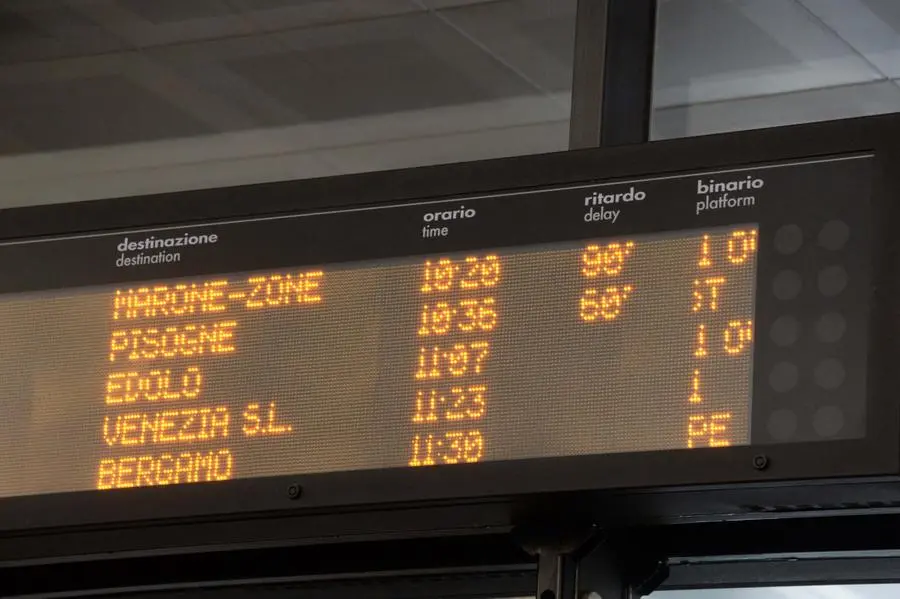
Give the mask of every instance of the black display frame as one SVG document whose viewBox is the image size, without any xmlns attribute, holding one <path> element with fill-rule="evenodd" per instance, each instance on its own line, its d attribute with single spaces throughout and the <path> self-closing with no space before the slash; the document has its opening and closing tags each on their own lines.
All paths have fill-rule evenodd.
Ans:
<svg viewBox="0 0 900 599">
<path fill-rule="evenodd" d="M 498 503 L 517 498 L 589 492 L 604 493 L 692 490 L 728 490 L 738 486 L 781 488 L 796 485 L 819 485 L 827 482 L 890 481 L 900 473 L 900 403 L 890 401 L 897 375 L 889 360 L 897 345 L 897 322 L 890 302 L 897 296 L 897 249 L 890 236 L 890 225 L 898 216 L 892 199 L 900 193 L 900 116 L 883 116 L 606 149 L 596 149 L 407 170 L 79 203 L 0 210 L 0 241 L 232 219 L 344 206 L 449 198 L 458 196 L 766 164 L 872 152 L 875 161 L 872 206 L 873 286 L 869 349 L 867 436 L 863 440 L 788 444 L 759 447 L 738 447 L 484 463 L 454 468 L 380 470 L 242 480 L 223 483 L 23 497 L 0 500 L 0 531 L 23 531 L 58 527 L 110 525 L 176 519 L 257 517 L 261 515 L 331 514 L 337 512 Z M 687 502 L 674 509 L 696 516 L 699 508 Z"/>
</svg>

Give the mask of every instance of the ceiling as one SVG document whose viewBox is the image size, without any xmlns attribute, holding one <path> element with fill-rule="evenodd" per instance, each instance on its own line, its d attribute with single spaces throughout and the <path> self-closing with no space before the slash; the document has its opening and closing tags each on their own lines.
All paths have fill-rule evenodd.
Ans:
<svg viewBox="0 0 900 599">
<path fill-rule="evenodd" d="M 654 93 L 654 138 L 671 138 L 742 129 L 900 111 L 900 0 L 660 0 Z"/>
<path fill-rule="evenodd" d="M 0 110 L 15 118 L 3 120 L 0 151 L 7 154 L 51 151 L 357 119 L 532 97 L 550 98 L 570 89 L 574 1 L 372 0 L 4 0 L 0 14 Z M 549 114 L 565 119 L 566 104 Z"/>
<path fill-rule="evenodd" d="M 0 109 L 9 117 L 0 122 L 0 182 L 5 183 L 5 205 L 53 202 L 317 176 L 564 149 L 567 145 L 576 0 L 182 0 L 5 0 L 0 7 Z"/>
<path fill-rule="evenodd" d="M 576 0 L 26 0 L 4 0 L 0 6 L 0 125 L 0 181 L 4 205 L 34 204 L 308 177 L 559 150 L 567 147 Z M 900 0 L 661 0 L 655 75 L 653 137 L 660 138 L 900 110 Z"/>
</svg>

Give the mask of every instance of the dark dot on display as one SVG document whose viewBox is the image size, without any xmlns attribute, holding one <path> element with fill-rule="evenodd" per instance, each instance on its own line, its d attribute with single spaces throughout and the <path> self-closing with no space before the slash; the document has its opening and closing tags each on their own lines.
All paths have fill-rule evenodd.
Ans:
<svg viewBox="0 0 900 599">
<path fill-rule="evenodd" d="M 767 429 L 772 438 L 779 441 L 786 441 L 791 439 L 795 434 L 797 427 L 797 419 L 796 415 L 792 410 L 786 409 L 777 409 L 770 416 L 767 423 Z"/>
<path fill-rule="evenodd" d="M 786 315 L 778 318 L 773 324 L 770 330 L 770 336 L 775 344 L 783 347 L 793 345 L 798 340 L 800 333 L 800 324 L 796 318 Z"/>
<path fill-rule="evenodd" d="M 821 230 L 818 237 L 819 245 L 827 249 L 836 251 L 844 247 L 849 239 L 850 233 L 850 228 L 846 223 L 840 220 L 832 220 L 825 224 Z"/>
<path fill-rule="evenodd" d="M 817 434 L 823 437 L 832 437 L 838 434 L 844 428 L 845 420 L 843 412 L 839 407 L 833 406 L 824 406 L 816 411 L 813 420 L 813 427 Z"/>
<path fill-rule="evenodd" d="M 815 328 L 818 339 L 823 342 L 830 343 L 836 342 L 842 338 L 846 330 L 846 320 L 840 313 L 834 312 L 830 312 L 821 316 L 816 323 Z"/>
<path fill-rule="evenodd" d="M 803 241 L 803 233 L 799 226 L 795 225 L 784 225 L 778 229 L 775 235 L 774 242 L 776 250 L 781 254 L 788 255 L 796 253 L 802 245 Z"/>
<path fill-rule="evenodd" d="M 836 296 L 844 290 L 848 281 L 848 276 L 846 270 L 841 266 L 832 266 L 823 269 L 819 272 L 818 281 L 819 291 L 826 296 Z"/>
<path fill-rule="evenodd" d="M 825 389 L 834 389 L 840 386 L 845 380 L 846 374 L 843 364 L 838 359 L 825 359 L 816 366 L 814 373 L 814 379 L 816 384 Z"/>
<path fill-rule="evenodd" d="M 787 392 L 796 386 L 799 378 L 799 374 L 796 365 L 786 362 L 780 362 L 773 367 L 769 376 L 769 381 L 772 388 L 778 392 Z"/>
<path fill-rule="evenodd" d="M 802 281 L 800 276 L 796 271 L 790 270 L 785 270 L 778 273 L 773 280 L 773 292 L 778 299 L 785 300 L 796 298 L 799 294 L 802 288 Z"/>
</svg>

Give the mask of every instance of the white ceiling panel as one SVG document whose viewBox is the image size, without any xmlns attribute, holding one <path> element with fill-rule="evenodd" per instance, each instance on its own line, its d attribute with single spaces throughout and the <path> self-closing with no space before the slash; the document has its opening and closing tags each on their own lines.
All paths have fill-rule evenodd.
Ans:
<svg viewBox="0 0 900 599">
<path fill-rule="evenodd" d="M 83 0 L 81 5 L 99 4 L 118 7 L 123 11 L 131 13 L 151 23 L 158 24 L 165 24 L 196 20 L 213 21 L 211 20 L 233 17 L 236 12 L 229 4 L 227 0 L 190 0 L 186 2 L 182 0 L 154 0 L 150 3 L 143 0 Z"/>
<path fill-rule="evenodd" d="M 395 129 L 382 132 L 387 142 L 401 139 L 411 113 L 442 115 L 456 106 L 471 114 L 481 106 L 539 97 L 545 122 L 568 118 L 575 0 L 503 0 L 427 4 L 417 0 L 172 0 L 73 0 L 29 3 L 12 0 L 0 7 L 0 21 L 15 33 L 0 38 L 0 109 L 13 116 L 0 124 L 0 153 L 39 152 L 213 135 L 229 132 L 328 123 L 329 127 L 314 129 L 324 136 L 387 117 Z M 430 133 L 417 130 L 415 136 L 438 135 L 448 127 L 432 118 Z M 312 137 L 310 147 L 328 145 L 326 137 Z M 366 144 L 378 142 L 363 135 Z"/>
<path fill-rule="evenodd" d="M 213 134 L 215 129 L 171 102 L 161 98 L 126 76 L 98 75 L 87 77 L 16 84 L 13 88 L 0 85 L 0 112 L 16 117 L 4 119 L 3 130 L 27 145 L 30 151 L 44 151 L 126 143 L 134 139 L 163 139 L 176 136 Z"/>
<path fill-rule="evenodd" d="M 265 61 L 269 57 L 282 57 L 291 51 L 271 33 L 224 39 L 146 49 L 143 54 L 172 73 L 176 73 L 181 79 L 192 83 L 198 88 L 226 102 L 235 110 L 245 115 L 253 125 L 241 128 L 289 126 L 308 120 L 297 108 L 267 92 L 231 68 L 230 64 L 245 61 Z M 282 77 L 299 88 L 302 84 L 291 65 L 287 63 Z M 301 70 L 308 67 L 300 57 L 296 57 Z"/>
<path fill-rule="evenodd" d="M 311 122 L 474 103 L 542 93 L 526 80 L 431 14 L 419 14 L 273 34 L 286 49 L 276 55 L 229 61 L 228 67 L 270 95 L 293 107 Z"/>
<path fill-rule="evenodd" d="M 0 30 L 2 34 L 0 41 L 0 64 L 13 64 L 31 61 L 43 61 L 69 57 L 91 55 L 127 49 L 129 45 L 115 33 L 103 27 L 73 8 L 59 2 L 52 5 L 37 3 L 33 5 L 12 4 L 4 2 L 0 6 Z"/>
<path fill-rule="evenodd" d="M 316 26 L 369 20 L 408 13 L 422 12 L 426 9 L 413 0 L 227 0 L 235 7 L 242 10 L 247 19 L 260 31 L 279 31 L 291 29 L 307 28 Z"/>
<path fill-rule="evenodd" d="M 315 155 L 299 153 L 258 157 L 246 156 L 230 160 L 193 162 L 166 161 L 164 165 L 154 169 L 145 169 L 79 173 L 70 177 L 53 176 L 52 170 L 26 171 L 18 181 L 5 184 L 4 189 L 3 207 L 73 202 L 105 198 L 162 193 L 185 190 L 233 186 L 274 181 L 304 179 L 339 174 L 332 166 Z"/>
<path fill-rule="evenodd" d="M 541 153 L 566 149 L 569 133 L 568 120 L 554 122 L 542 122 L 537 124 L 487 129 L 469 132 L 442 135 L 439 145 L 427 138 L 385 141 L 369 145 L 356 145 L 341 149 L 325 151 L 318 154 L 339 172 L 348 173 L 393 169 L 485 159 L 507 156 Z"/>
<path fill-rule="evenodd" d="M 116 171 L 143 190 L 167 180 L 159 174 L 171 165 L 178 185 L 189 185 L 189 170 L 210 163 L 197 181 L 233 181 L 236 172 L 249 178 L 299 176 L 563 149 L 569 112 L 576 0 L 38 0 L 4 0 L 0 12 L 0 108 L 7 116 L 0 124 L 0 181 L 46 175 L 48 181 L 82 177 L 86 189 L 101 193 L 100 178 Z M 900 0 L 661 0 L 654 96 L 654 136 L 670 137 L 900 110 L 900 57 Z M 23 167 L 19 159 L 53 156 L 42 169 Z M 137 172 L 154 174 L 145 183 Z M 287 167 L 295 156 L 299 171 Z M 245 157 L 248 169 L 235 167 Z M 42 194 L 27 192 L 28 202 Z"/>
<path fill-rule="evenodd" d="M 230 36 L 244 36 L 253 34 L 255 30 L 252 23 L 222 0 L 192 0 L 188 2 L 176 0 L 154 0 L 148 3 L 137 0 L 83 0 L 76 5 L 82 14 L 107 30 L 115 33 L 133 47 L 139 48 L 204 39 L 213 39 Z"/>
<path fill-rule="evenodd" d="M 480 4 L 502 3 L 506 0 L 414 0 L 429 8 L 434 9 L 450 8 Z"/>
<path fill-rule="evenodd" d="M 210 159 L 223 140 L 213 137 L 196 138 L 204 144 L 194 147 L 191 153 L 199 160 L 191 161 L 179 150 L 177 141 L 156 142 L 135 147 L 103 148 L 44 156 L 45 160 L 14 163 L 15 159 L 0 159 L 0 171 L 18 170 L 14 179 L 3 181 L 3 207 L 83 201 L 96 199 L 309 178 L 368 171 L 410 167 L 544 152 L 564 149 L 568 140 L 568 120 L 442 134 L 438 144 L 433 136 L 393 140 L 330 149 L 257 155 L 249 151 L 246 145 L 231 145 L 238 155 L 232 158 Z M 127 154 L 156 155 L 158 167 L 111 168 L 117 163 L 117 155 L 123 151 Z M 93 161 L 104 161 L 104 169 L 73 172 L 70 162 L 84 162 L 81 153 L 93 153 Z"/>
<path fill-rule="evenodd" d="M 567 103 L 567 98 L 537 96 L 353 119 L 140 143 L 102 146 L 59 152 L 44 152 L 0 158 L 0 183 L 4 190 L 3 205 L 8 206 L 71 201 L 309 177 L 354 172 L 376 168 L 395 168 L 565 149 L 568 137 L 568 114 L 556 107 Z"/>
<path fill-rule="evenodd" d="M 260 32 L 312 27 L 323 24 L 364 20 L 427 10 L 414 0 L 149 0 L 73 0 L 72 9 L 109 31 L 114 32 L 133 46 L 143 48 L 171 44 L 248 35 Z M 57 7 L 48 9 L 52 11 L 62 10 L 59 2 Z"/>
<path fill-rule="evenodd" d="M 821 20 L 825 25 L 836 33 L 855 51 L 861 54 L 875 68 L 886 77 L 900 78 L 900 0 L 800 0 L 800 2 Z"/>
<path fill-rule="evenodd" d="M 554 92 L 571 89 L 575 33 L 574 21 L 577 8 L 577 0 L 520 0 L 515 2 L 497 2 L 483 3 L 439 11 L 438 16 L 450 27 L 454 28 L 473 43 L 483 48 L 487 54 L 533 84 L 536 88 L 546 92 Z"/>
<path fill-rule="evenodd" d="M 876 81 L 883 77 L 869 62 L 795 0 L 665 0 L 660 4 L 654 97 L 655 105 L 661 108 Z"/>
<path fill-rule="evenodd" d="M 889 81 L 878 82 L 827 88 L 789 93 L 673 107 L 656 110 L 653 115 L 651 138 L 656 139 L 668 139 L 742 130 L 887 113 L 900 111 L 900 88 Z"/>
</svg>

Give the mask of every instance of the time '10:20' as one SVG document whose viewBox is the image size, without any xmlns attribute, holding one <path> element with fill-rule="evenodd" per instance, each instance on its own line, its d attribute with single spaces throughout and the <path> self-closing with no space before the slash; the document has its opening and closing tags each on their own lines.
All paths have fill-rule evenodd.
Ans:
<svg viewBox="0 0 900 599">
<path fill-rule="evenodd" d="M 424 293 L 444 292 L 456 289 L 463 290 L 475 290 L 494 287 L 500 282 L 500 260 L 498 256 L 493 254 L 482 257 L 470 256 L 461 261 L 454 261 L 448 258 L 443 258 L 436 261 L 426 260 L 424 266 L 424 278 L 420 291 Z"/>
</svg>

